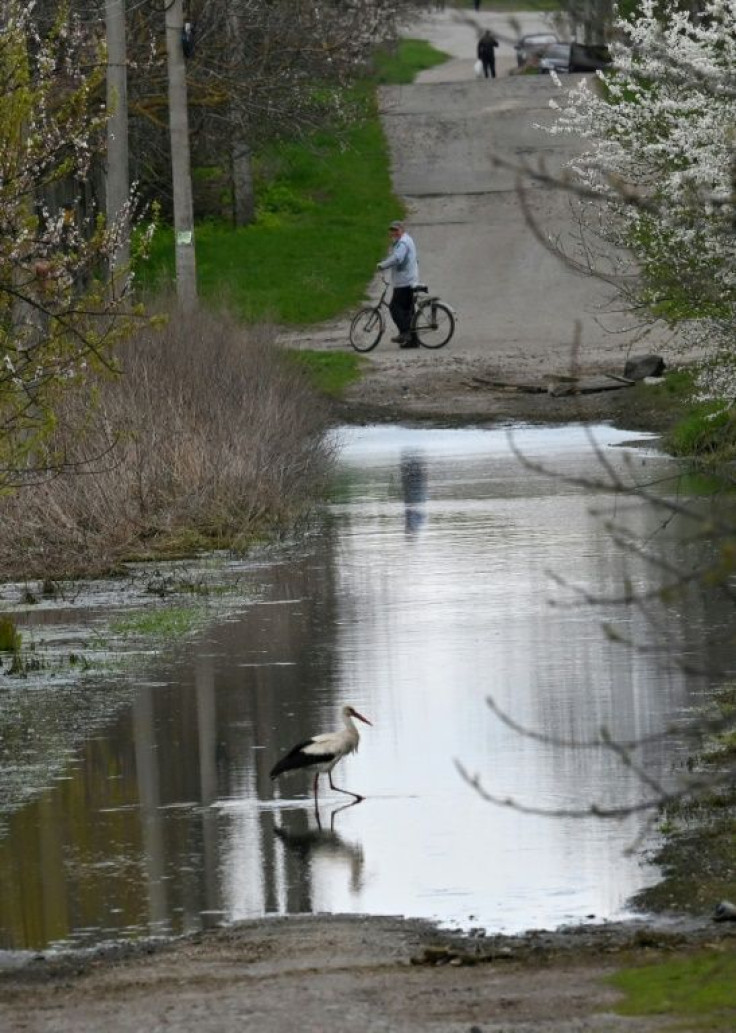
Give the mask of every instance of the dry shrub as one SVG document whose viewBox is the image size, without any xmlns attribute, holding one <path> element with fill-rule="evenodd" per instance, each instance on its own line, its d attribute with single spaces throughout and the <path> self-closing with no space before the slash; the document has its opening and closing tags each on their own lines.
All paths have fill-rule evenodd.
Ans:
<svg viewBox="0 0 736 1033">
<path fill-rule="evenodd" d="M 119 347 L 120 375 L 93 379 L 65 390 L 58 412 L 60 422 L 50 449 L 64 461 L 61 473 L 0 500 L 6 548 L 0 563 L 0 575 L 37 577 L 103 571 L 132 556 L 170 554 L 185 543 L 218 546 L 243 544 L 252 535 L 287 527 L 324 488 L 332 454 L 324 433 L 327 427 L 325 408 L 309 387 L 303 375 L 280 355 L 269 328 L 241 328 L 229 314 L 202 311 L 184 316 L 172 309 L 164 328 L 147 327 Z"/>
</svg>

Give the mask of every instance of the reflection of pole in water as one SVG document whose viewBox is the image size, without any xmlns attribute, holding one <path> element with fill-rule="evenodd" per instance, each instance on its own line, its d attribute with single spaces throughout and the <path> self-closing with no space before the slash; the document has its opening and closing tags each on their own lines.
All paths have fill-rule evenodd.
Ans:
<svg viewBox="0 0 736 1033">
<path fill-rule="evenodd" d="M 427 518 L 422 508 L 427 496 L 427 483 L 426 466 L 423 456 L 419 453 L 404 452 L 400 460 L 400 473 L 403 499 L 405 504 L 405 528 L 408 533 L 413 533 L 420 529 Z"/>
<path fill-rule="evenodd" d="M 216 910 L 219 906 L 218 867 L 217 815 L 211 806 L 217 798 L 217 746 L 216 703 L 213 660 L 211 656 L 198 656 L 195 667 L 195 689 L 196 693 L 200 783 L 200 799 L 202 807 L 203 863 L 204 872 L 205 906 L 208 911 Z"/>
<path fill-rule="evenodd" d="M 139 807 L 142 827 L 143 853 L 148 895 L 149 919 L 152 928 L 159 931 L 168 924 L 168 906 L 165 880 L 165 848 L 162 824 L 161 799 L 156 743 L 152 693 L 150 688 L 139 689 L 133 707 L 133 727 Z"/>
</svg>

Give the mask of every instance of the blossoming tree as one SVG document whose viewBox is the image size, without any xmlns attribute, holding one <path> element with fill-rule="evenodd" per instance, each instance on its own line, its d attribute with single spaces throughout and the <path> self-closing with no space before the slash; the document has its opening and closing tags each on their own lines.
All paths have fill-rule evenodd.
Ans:
<svg viewBox="0 0 736 1033">
<path fill-rule="evenodd" d="M 643 307 L 680 331 L 684 342 L 703 346 L 702 383 L 710 394 L 731 397 L 736 389 L 736 355 L 732 346 L 736 324 L 736 208 L 734 195 L 736 111 L 736 0 L 704 0 L 700 17 L 670 8 L 665 15 L 656 0 L 642 0 L 637 14 L 616 24 L 619 42 L 613 46 L 616 72 L 601 75 L 595 87 L 583 80 L 559 107 L 559 119 L 552 132 L 570 132 L 590 140 L 590 146 L 571 163 L 582 188 L 582 224 L 632 253 L 637 263 L 637 276 L 620 278 L 619 284 L 632 306 Z"/>
<path fill-rule="evenodd" d="M 109 347 L 119 325 L 120 292 L 110 291 L 109 278 L 122 227 L 128 225 L 129 205 L 117 225 L 107 225 L 89 196 L 94 156 L 105 144 L 101 49 L 89 35 L 80 31 L 62 6 L 41 33 L 32 21 L 33 6 L 12 0 L 4 6 L 0 39 L 0 486 L 21 482 L 38 471 L 63 466 L 63 457 L 50 455 L 42 446 L 55 421 L 55 401 L 68 379 L 82 376 L 90 364 L 110 364 Z"/>
</svg>

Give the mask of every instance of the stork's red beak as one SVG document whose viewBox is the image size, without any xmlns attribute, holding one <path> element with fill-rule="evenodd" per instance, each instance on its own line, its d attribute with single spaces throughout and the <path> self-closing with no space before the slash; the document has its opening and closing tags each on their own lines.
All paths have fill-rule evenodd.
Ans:
<svg viewBox="0 0 736 1033">
<path fill-rule="evenodd" d="M 351 708 L 351 714 L 352 716 L 369 725 L 372 726 L 372 722 L 368 719 L 362 715 L 353 708 Z"/>
</svg>

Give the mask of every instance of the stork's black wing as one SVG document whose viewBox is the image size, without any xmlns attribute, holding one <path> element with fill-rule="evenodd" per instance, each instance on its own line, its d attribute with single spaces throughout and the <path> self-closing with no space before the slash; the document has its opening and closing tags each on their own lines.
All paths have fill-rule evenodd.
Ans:
<svg viewBox="0 0 736 1033">
<path fill-rule="evenodd" d="M 278 761 L 269 774 L 272 780 L 287 771 L 311 767 L 315 764 L 329 762 L 337 756 L 336 752 L 332 751 L 305 753 L 305 748 L 314 745 L 317 741 L 314 737 L 295 745 L 291 751 Z"/>
</svg>

